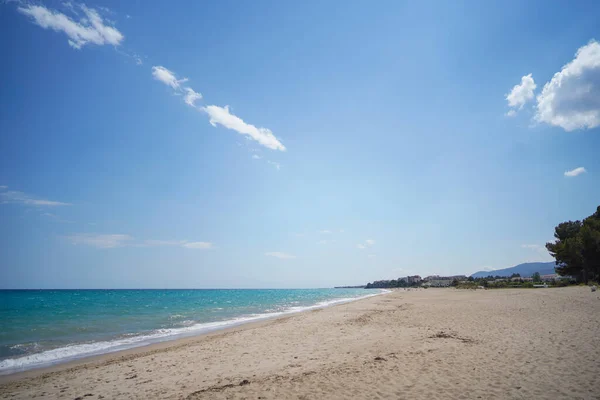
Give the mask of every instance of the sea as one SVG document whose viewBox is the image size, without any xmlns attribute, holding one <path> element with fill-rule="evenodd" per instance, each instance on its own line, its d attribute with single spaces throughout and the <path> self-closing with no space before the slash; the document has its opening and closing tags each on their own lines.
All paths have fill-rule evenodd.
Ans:
<svg viewBox="0 0 600 400">
<path fill-rule="evenodd" d="M 0 290 L 0 375 L 48 366 L 76 359 L 142 346 L 163 341 L 201 334 L 250 322 L 351 301 L 384 293 L 382 289 L 209 289 L 183 290 Z"/>
</svg>

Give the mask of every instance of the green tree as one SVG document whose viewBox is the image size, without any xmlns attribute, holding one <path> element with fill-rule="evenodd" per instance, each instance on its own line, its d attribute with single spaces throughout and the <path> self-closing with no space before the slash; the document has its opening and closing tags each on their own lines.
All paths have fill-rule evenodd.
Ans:
<svg viewBox="0 0 600 400">
<path fill-rule="evenodd" d="M 546 247 L 555 260 L 557 266 L 555 269 L 559 275 L 569 275 L 573 276 L 578 280 L 587 283 L 589 279 L 597 280 L 600 276 L 600 206 L 598 206 L 596 212 L 582 221 L 569 221 L 561 223 L 555 227 L 555 231 L 554 236 L 557 241 L 548 243 L 547 242 Z"/>
<path fill-rule="evenodd" d="M 539 282 L 541 281 L 541 277 L 539 272 L 535 272 L 532 276 L 533 281 L 535 282 Z"/>
</svg>

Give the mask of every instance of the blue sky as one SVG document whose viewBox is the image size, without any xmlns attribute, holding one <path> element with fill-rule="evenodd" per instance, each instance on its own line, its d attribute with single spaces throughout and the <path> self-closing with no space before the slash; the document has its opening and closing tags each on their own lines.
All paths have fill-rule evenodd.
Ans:
<svg viewBox="0 0 600 400">
<path fill-rule="evenodd" d="M 600 52 L 597 2 L 579 2 L 577 7 L 545 2 L 286 2 L 161 2 L 148 7 L 144 2 L 42 2 L 12 1 L 0 3 L 0 80 L 0 286 L 6 288 L 209 287 L 324 287 L 418 274 L 456 274 L 509 266 L 528 261 L 551 261 L 543 247 L 558 222 L 591 215 L 600 201 Z"/>
</svg>

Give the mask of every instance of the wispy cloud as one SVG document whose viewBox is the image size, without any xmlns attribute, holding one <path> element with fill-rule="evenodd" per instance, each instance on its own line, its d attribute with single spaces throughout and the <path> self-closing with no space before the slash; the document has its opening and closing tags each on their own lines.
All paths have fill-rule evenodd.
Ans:
<svg viewBox="0 0 600 400">
<path fill-rule="evenodd" d="M 189 87 L 184 87 L 181 85 L 189 80 L 185 78 L 178 79 L 175 73 L 163 66 L 154 66 L 152 69 L 152 74 L 155 79 L 167 85 L 179 94 L 184 94 L 184 99 L 185 103 L 204 112 L 208 115 L 210 124 L 215 127 L 219 125 L 235 131 L 249 139 L 257 142 L 263 146 L 275 150 L 286 151 L 285 146 L 273 135 L 272 131 L 266 128 L 258 127 L 248 123 L 230 112 L 229 106 L 221 107 L 214 105 L 209 105 L 205 107 L 198 107 L 195 102 L 203 98 L 201 94 Z M 269 163 L 280 169 L 279 163 L 269 161 Z"/>
<path fill-rule="evenodd" d="M 68 2 L 63 2 L 62 5 L 63 7 L 72 13 L 76 15 L 79 15 L 79 12 L 71 2 L 67 1 Z"/>
<path fill-rule="evenodd" d="M 564 176 L 569 177 L 574 177 L 582 174 L 587 172 L 585 168 L 583 167 L 579 167 L 572 170 L 566 171 L 564 174 Z"/>
<path fill-rule="evenodd" d="M 512 116 L 516 115 L 517 110 L 522 109 L 525 104 L 530 101 L 534 98 L 534 90 L 537 88 L 531 73 L 521 78 L 521 83 L 513 87 L 509 94 L 506 95 L 506 99 L 509 105 L 512 109 L 505 115 Z"/>
<path fill-rule="evenodd" d="M 62 223 L 73 223 L 73 221 L 67 220 L 53 213 L 45 212 L 41 214 L 43 216 L 53 220 L 54 221 Z"/>
<path fill-rule="evenodd" d="M 134 239 L 130 236 L 125 234 L 89 234 L 81 233 L 68 236 L 67 237 L 71 242 L 72 244 L 79 245 L 86 245 L 103 249 L 121 247 L 130 243 Z"/>
<path fill-rule="evenodd" d="M 214 126 L 221 125 L 226 128 L 233 130 L 243 135 L 246 135 L 260 144 L 270 149 L 284 151 L 286 150 L 285 146 L 273 135 L 272 131 L 266 128 L 257 128 L 256 126 L 246 123 L 240 118 L 230 112 L 229 106 L 221 107 L 213 105 L 209 105 L 202 109 L 209 115 L 210 121 L 209 119 L 210 124 Z"/>
<path fill-rule="evenodd" d="M 256 154 L 255 153 L 252 157 L 252 159 L 261 159 L 261 156 L 260 156 Z"/>
<path fill-rule="evenodd" d="M 560 127 L 567 131 L 579 129 L 590 129 L 600 126 L 600 90 L 598 90 L 598 83 L 600 79 L 600 43 L 592 41 L 586 45 L 578 49 L 574 59 L 564 66 L 559 72 L 555 73 L 551 80 L 545 84 L 541 93 L 537 98 L 537 109 L 535 117 L 537 121 Z"/>
<path fill-rule="evenodd" d="M 176 74 L 166 68 L 162 66 L 152 66 L 152 74 L 155 79 L 167 85 L 176 90 L 178 90 L 181 88 L 180 85 L 188 81 L 188 78 L 177 79 Z"/>
<path fill-rule="evenodd" d="M 77 233 L 66 237 L 75 245 L 81 244 L 103 249 L 119 247 L 162 247 L 166 246 L 173 247 L 178 247 L 192 249 L 200 249 L 205 250 L 213 248 L 213 244 L 209 242 L 196 242 L 184 240 L 157 240 L 151 239 L 139 241 L 130 235 L 124 234 L 107 234 L 85 233 Z"/>
<path fill-rule="evenodd" d="M 357 244 L 357 248 L 361 250 L 363 250 L 374 245 L 375 244 L 375 240 L 371 239 L 367 239 L 363 242 L 365 243 L 361 243 Z"/>
<path fill-rule="evenodd" d="M 185 88 L 185 95 L 184 99 L 185 103 L 192 107 L 196 107 L 195 101 L 202 99 L 202 95 L 199 93 L 190 88 Z"/>
<path fill-rule="evenodd" d="M 0 204 L 6 204 L 11 203 L 20 204 L 39 207 L 45 207 L 70 206 L 73 204 L 64 202 L 50 200 L 37 198 L 31 196 L 19 191 L 9 191 L 7 186 L 0 186 Z"/>
<path fill-rule="evenodd" d="M 89 8 L 84 5 L 79 6 L 86 18 L 82 18 L 78 23 L 66 15 L 58 11 L 52 10 L 40 5 L 33 5 L 29 4 L 18 7 L 17 10 L 23 14 L 30 17 L 33 23 L 45 29 L 50 29 L 58 32 L 62 32 L 67 35 L 69 45 L 76 49 L 80 49 L 85 45 L 89 43 L 99 45 L 103 45 L 107 44 L 117 46 L 123 41 L 124 35 L 113 26 L 105 24 L 102 18 L 95 9 Z M 71 11 L 75 12 L 72 4 L 68 3 L 70 7 Z"/>
<path fill-rule="evenodd" d="M 287 253 L 281 252 L 266 252 L 265 255 L 271 257 L 282 259 L 292 259 L 296 257 L 296 256 Z"/>
<path fill-rule="evenodd" d="M 185 248 L 194 249 L 209 249 L 213 248 L 213 244 L 209 242 L 188 242 L 181 245 Z"/>
<path fill-rule="evenodd" d="M 328 234 L 326 235 L 332 234 L 332 231 L 330 230 L 320 230 L 319 233 L 322 234 Z"/>
</svg>

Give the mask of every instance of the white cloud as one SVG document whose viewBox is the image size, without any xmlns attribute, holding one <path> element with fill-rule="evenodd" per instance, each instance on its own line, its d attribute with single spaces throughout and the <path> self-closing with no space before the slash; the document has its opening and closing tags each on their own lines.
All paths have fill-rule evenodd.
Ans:
<svg viewBox="0 0 600 400">
<path fill-rule="evenodd" d="M 321 234 L 331 234 L 333 233 L 329 230 L 322 230 L 318 232 Z"/>
<path fill-rule="evenodd" d="M 266 252 L 265 255 L 268 256 L 277 258 L 282 259 L 291 259 L 295 258 L 295 256 L 287 253 L 281 252 Z"/>
<path fill-rule="evenodd" d="M 541 93 L 537 98 L 537 111 L 535 117 L 537 121 L 561 127 L 566 131 L 570 131 L 578 129 L 593 128 L 600 126 L 600 44 L 594 40 L 578 49 L 574 59 L 563 67 L 561 71 L 554 74 L 553 78 L 545 84 Z"/>
<path fill-rule="evenodd" d="M 587 172 L 585 168 L 583 167 L 579 167 L 572 170 L 566 171 L 564 174 L 564 176 L 569 177 L 574 177 L 584 173 Z"/>
<path fill-rule="evenodd" d="M 362 244 L 358 244 L 357 247 L 358 249 L 363 250 L 367 247 L 366 246 Z"/>
<path fill-rule="evenodd" d="M 375 244 L 375 240 L 371 239 L 368 239 L 365 241 L 367 245 L 371 246 Z"/>
<path fill-rule="evenodd" d="M 219 124 L 229 129 L 234 130 L 243 135 L 246 135 L 257 142 L 266 147 L 275 150 L 285 151 L 286 149 L 284 145 L 277 139 L 269 129 L 265 128 L 258 128 L 245 122 L 240 118 L 230 113 L 228 106 L 222 107 L 210 105 L 203 108 L 203 109 L 209 116 L 211 125 L 215 127 Z"/>
<path fill-rule="evenodd" d="M 514 86 L 509 94 L 505 97 L 508 102 L 509 107 L 513 108 L 505 115 L 512 116 L 516 115 L 516 109 L 518 110 L 522 109 L 525 104 L 530 101 L 534 98 L 534 90 L 536 89 L 536 85 L 532 77 L 532 73 L 521 77 L 521 83 Z"/>
<path fill-rule="evenodd" d="M 69 206 L 73 204 L 69 203 L 42 199 L 34 198 L 22 192 L 16 191 L 4 191 L 0 193 L 0 204 L 4 204 L 11 203 L 21 204 L 33 206 L 45 206 L 49 207 L 62 206 Z M 5 186 L 0 186 L 0 190 L 5 190 L 9 187 Z"/>
<path fill-rule="evenodd" d="M 495 269 L 494 267 L 488 266 L 485 266 L 481 267 L 481 270 L 486 271 L 494 271 Z"/>
<path fill-rule="evenodd" d="M 188 81 L 187 78 L 180 79 L 178 80 L 173 72 L 166 68 L 162 66 L 152 66 L 152 74 L 155 79 L 162 82 L 167 85 L 176 90 L 180 90 L 180 84 Z"/>
<path fill-rule="evenodd" d="M 185 89 L 184 87 L 185 94 L 186 92 L 184 99 L 185 103 L 193 107 L 196 107 L 195 102 L 203 97 L 202 96 L 201 94 L 188 87 L 186 87 Z"/>
<path fill-rule="evenodd" d="M 213 244 L 209 242 L 187 242 L 182 245 L 183 247 L 191 249 L 209 249 L 213 248 Z"/>
<path fill-rule="evenodd" d="M 133 239 L 131 236 L 124 234 L 75 234 L 67 237 L 73 244 L 77 245 L 82 244 L 92 246 L 98 248 L 112 248 L 121 247 L 127 244 Z"/>
<path fill-rule="evenodd" d="M 516 116 L 517 112 L 513 109 L 509 110 L 505 115 L 508 117 L 511 117 Z"/>
<path fill-rule="evenodd" d="M 51 10 L 43 6 L 37 5 L 25 5 L 17 9 L 21 13 L 32 18 L 33 23 L 45 29 L 51 29 L 57 32 L 63 32 L 69 37 L 68 42 L 74 49 L 79 49 L 88 43 L 99 45 L 109 44 L 117 47 L 125 37 L 113 26 L 105 25 L 103 20 L 95 9 L 89 8 L 84 5 L 80 6 L 86 17 L 77 22 L 73 21 L 71 18 L 60 12 Z"/>
<path fill-rule="evenodd" d="M 259 155 L 255 154 L 251 157 L 254 159 L 261 159 L 261 157 Z"/>
</svg>

